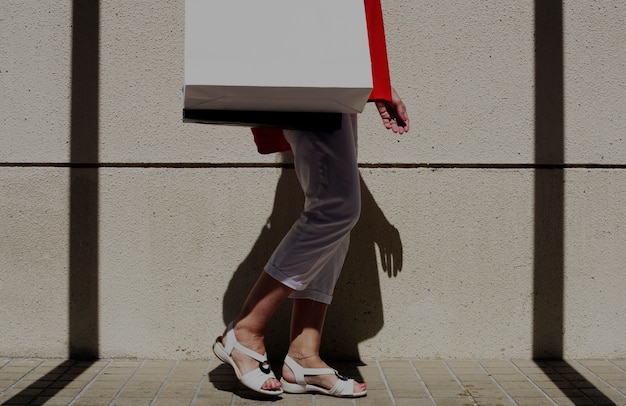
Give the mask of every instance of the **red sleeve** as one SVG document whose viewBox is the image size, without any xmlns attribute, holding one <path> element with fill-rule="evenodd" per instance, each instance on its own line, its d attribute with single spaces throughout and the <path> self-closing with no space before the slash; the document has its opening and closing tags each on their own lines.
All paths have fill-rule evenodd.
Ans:
<svg viewBox="0 0 626 406">
<path fill-rule="evenodd" d="M 290 145 L 284 137 L 282 128 L 271 128 L 255 127 L 251 129 L 258 152 L 262 154 L 266 154 L 290 150 Z"/>
</svg>

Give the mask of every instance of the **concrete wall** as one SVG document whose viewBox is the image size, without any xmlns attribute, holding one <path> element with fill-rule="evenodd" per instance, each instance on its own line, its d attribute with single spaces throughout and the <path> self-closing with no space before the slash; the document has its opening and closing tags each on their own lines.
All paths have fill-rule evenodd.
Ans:
<svg viewBox="0 0 626 406">
<path fill-rule="evenodd" d="M 360 157 L 363 186 L 363 211 L 327 323 L 324 353 L 339 357 L 497 358 L 508 357 L 626 357 L 626 271 L 626 75 L 626 4 L 621 1 L 565 1 L 562 8 L 552 2 L 520 2 L 384 0 L 392 78 L 409 107 L 413 127 L 407 136 L 385 133 L 371 105 L 360 117 Z M 248 129 L 182 124 L 180 114 L 183 65 L 184 1 L 100 1 L 3 0 L 0 4 L 0 346 L 1 356 L 211 358 L 210 344 L 234 314 L 269 254 L 297 215 L 302 200 L 287 156 L 257 154 Z M 277 355 L 285 349 L 288 308 L 278 313 L 268 337 L 269 352 Z"/>
</svg>

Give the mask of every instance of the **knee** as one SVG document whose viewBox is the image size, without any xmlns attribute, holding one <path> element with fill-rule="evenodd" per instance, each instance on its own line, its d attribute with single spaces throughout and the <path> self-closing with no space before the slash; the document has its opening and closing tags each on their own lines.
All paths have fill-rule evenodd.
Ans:
<svg viewBox="0 0 626 406">
<path fill-rule="evenodd" d="M 329 209 L 327 218 L 330 220 L 335 232 L 342 233 L 349 233 L 358 222 L 361 212 L 361 204 L 360 193 L 357 192 L 353 195 L 344 198 L 337 202 L 334 206 Z"/>
<path fill-rule="evenodd" d="M 361 202 L 360 179 L 357 171 L 352 179 L 345 176 L 346 181 L 340 182 L 330 182 L 334 186 L 323 189 L 323 192 L 313 196 L 307 196 L 304 215 L 308 219 L 304 221 L 315 223 L 322 227 L 328 235 L 344 235 L 350 232 L 357 223 L 361 213 Z"/>
</svg>

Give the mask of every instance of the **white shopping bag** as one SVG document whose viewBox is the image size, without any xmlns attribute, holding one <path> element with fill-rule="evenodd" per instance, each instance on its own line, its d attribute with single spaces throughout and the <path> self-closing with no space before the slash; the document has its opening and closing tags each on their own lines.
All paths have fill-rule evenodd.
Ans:
<svg viewBox="0 0 626 406">
<path fill-rule="evenodd" d="M 222 110 L 292 112 L 362 112 L 372 89 L 372 72 L 363 0 L 186 0 L 185 21 L 185 67 L 184 110 Z"/>
</svg>

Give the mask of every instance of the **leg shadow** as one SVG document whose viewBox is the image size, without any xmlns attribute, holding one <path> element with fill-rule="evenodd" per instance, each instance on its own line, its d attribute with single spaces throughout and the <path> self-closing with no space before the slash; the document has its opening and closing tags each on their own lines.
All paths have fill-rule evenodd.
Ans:
<svg viewBox="0 0 626 406">
<path fill-rule="evenodd" d="M 328 312 L 323 343 L 324 354 L 330 359 L 360 361 L 359 343 L 375 336 L 382 330 L 384 323 L 382 298 L 379 275 L 384 273 L 391 277 L 397 277 L 402 268 L 403 250 L 399 232 L 386 218 L 361 177 L 362 210 L 359 221 L 352 233 L 350 247 L 341 275 L 336 288 L 332 304 Z M 379 259 L 382 268 L 379 270 Z"/>
<path fill-rule="evenodd" d="M 252 288 L 274 250 L 299 216 L 304 204 L 304 197 L 294 170 L 290 165 L 286 165 L 282 170 L 277 186 L 272 211 L 250 252 L 237 269 L 229 283 L 223 299 L 223 320 L 226 325 L 236 317 L 243 305 L 248 293 Z M 266 333 L 266 350 L 273 361 L 282 361 L 289 343 L 289 331 L 291 311 L 291 302 L 288 300 L 281 306 L 272 319 Z"/>
</svg>

